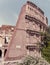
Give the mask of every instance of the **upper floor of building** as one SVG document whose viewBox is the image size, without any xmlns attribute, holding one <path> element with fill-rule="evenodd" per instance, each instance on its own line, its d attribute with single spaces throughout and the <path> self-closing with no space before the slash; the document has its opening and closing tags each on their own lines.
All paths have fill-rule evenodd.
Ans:
<svg viewBox="0 0 50 65">
<path fill-rule="evenodd" d="M 33 3 L 29 1 L 27 1 L 27 3 L 21 8 L 24 8 L 25 12 L 25 17 L 29 20 L 33 22 L 34 21 L 38 22 L 39 23 L 43 26 L 48 27 L 48 19 L 44 14 L 44 13 L 38 6 Z"/>
<path fill-rule="evenodd" d="M 7 25 L 2 25 L 0 28 L 0 47 L 2 47 L 2 45 L 8 44 L 10 41 L 12 37 L 14 30 L 15 26 Z"/>
</svg>

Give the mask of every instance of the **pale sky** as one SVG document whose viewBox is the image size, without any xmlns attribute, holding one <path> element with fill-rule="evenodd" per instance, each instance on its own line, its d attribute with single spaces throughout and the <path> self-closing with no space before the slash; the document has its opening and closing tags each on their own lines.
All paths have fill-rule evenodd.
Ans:
<svg viewBox="0 0 50 65">
<path fill-rule="evenodd" d="M 0 25 L 4 25 L 2 24 L 7 25 L 5 24 L 10 25 L 15 25 L 17 21 L 19 13 L 20 13 L 21 8 L 23 5 L 24 4 L 28 1 L 26 0 L 0 0 Z M 48 17 L 48 23 L 50 26 L 50 0 L 29 0 L 34 3 L 42 9 L 47 17 Z"/>
</svg>

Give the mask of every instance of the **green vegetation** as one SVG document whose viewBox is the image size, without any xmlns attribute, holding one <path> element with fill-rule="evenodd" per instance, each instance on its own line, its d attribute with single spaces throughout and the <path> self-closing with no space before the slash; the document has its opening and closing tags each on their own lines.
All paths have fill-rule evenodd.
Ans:
<svg viewBox="0 0 50 65">
<path fill-rule="evenodd" d="M 48 33 L 50 33 L 50 24 L 48 28 Z"/>
<path fill-rule="evenodd" d="M 50 42 L 48 42 L 48 47 L 44 47 L 42 50 L 42 55 L 50 64 Z"/>
<path fill-rule="evenodd" d="M 50 27 L 49 25 L 48 32 L 46 35 L 46 38 L 43 40 L 45 44 L 46 41 L 48 43 L 46 44 L 47 46 L 44 45 L 43 49 L 42 47 L 42 57 L 44 57 L 50 64 Z"/>
<path fill-rule="evenodd" d="M 30 56 L 28 56 L 24 58 L 21 63 L 17 63 L 17 65 L 49 65 L 48 62 L 47 62 L 42 58 L 37 58 Z"/>
</svg>

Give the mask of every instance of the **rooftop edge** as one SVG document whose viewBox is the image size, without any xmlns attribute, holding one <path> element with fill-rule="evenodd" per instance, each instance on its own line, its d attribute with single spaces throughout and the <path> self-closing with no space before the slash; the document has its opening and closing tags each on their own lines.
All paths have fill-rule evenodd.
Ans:
<svg viewBox="0 0 50 65">
<path fill-rule="evenodd" d="M 26 2 L 31 5 L 31 6 L 37 8 L 44 16 L 44 13 L 38 6 L 33 3 L 29 1 Z"/>
</svg>

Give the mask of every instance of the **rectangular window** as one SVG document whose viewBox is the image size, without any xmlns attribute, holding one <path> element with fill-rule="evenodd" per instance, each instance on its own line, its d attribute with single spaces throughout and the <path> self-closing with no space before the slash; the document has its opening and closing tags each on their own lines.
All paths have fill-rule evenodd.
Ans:
<svg viewBox="0 0 50 65">
<path fill-rule="evenodd" d="M 5 44 L 8 44 L 8 37 L 5 37 Z"/>
<path fill-rule="evenodd" d="M 29 16 L 30 15 L 25 15 L 25 19 L 32 21 L 33 21 L 33 17 Z"/>
</svg>

